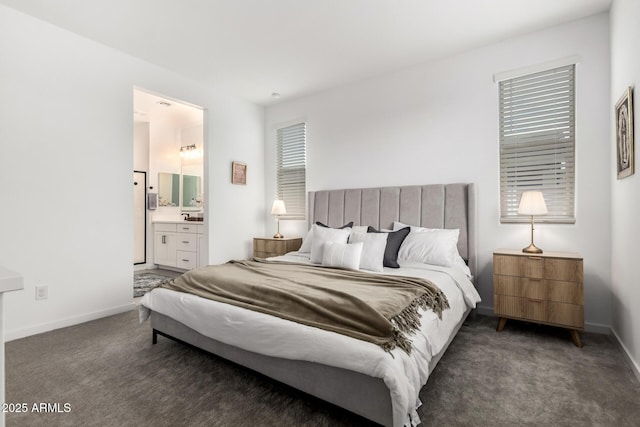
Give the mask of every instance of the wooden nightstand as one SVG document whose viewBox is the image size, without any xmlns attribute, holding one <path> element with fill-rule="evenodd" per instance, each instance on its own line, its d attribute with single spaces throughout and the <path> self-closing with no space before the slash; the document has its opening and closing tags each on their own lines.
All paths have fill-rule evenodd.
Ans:
<svg viewBox="0 0 640 427">
<path fill-rule="evenodd" d="M 274 238 L 253 238 L 253 257 L 265 258 L 283 255 L 289 252 L 298 250 L 302 244 L 302 238 L 282 238 L 278 239 Z"/>
<path fill-rule="evenodd" d="M 521 320 L 561 327 L 569 329 L 574 343 L 578 348 L 582 346 L 578 332 L 584 330 L 583 258 L 577 253 L 547 252 L 537 255 L 527 254 L 517 250 L 500 250 L 494 251 L 493 257 L 494 303 L 494 314 L 499 317 L 497 330 L 501 331 L 504 327 L 507 319 Z"/>
</svg>

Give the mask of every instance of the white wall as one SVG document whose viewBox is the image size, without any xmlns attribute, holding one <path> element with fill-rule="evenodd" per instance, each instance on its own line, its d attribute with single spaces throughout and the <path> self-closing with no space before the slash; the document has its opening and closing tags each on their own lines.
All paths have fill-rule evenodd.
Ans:
<svg viewBox="0 0 640 427">
<path fill-rule="evenodd" d="M 308 190 L 456 182 L 474 182 L 478 184 L 479 244 L 479 289 L 486 312 L 493 306 L 491 257 L 493 250 L 499 248 L 520 248 L 529 243 L 529 227 L 524 224 L 500 225 L 499 218 L 498 88 L 492 79 L 494 73 L 520 68 L 578 54 L 581 60 L 577 68 L 577 220 L 575 225 L 537 225 L 535 242 L 545 250 L 578 251 L 584 256 L 585 275 L 586 319 L 589 328 L 604 331 L 611 323 L 610 268 L 609 151 L 609 67 L 608 14 L 601 14 L 567 24 L 387 75 L 267 108 L 266 113 L 266 202 L 270 203 L 275 193 L 275 151 L 273 125 L 304 117 L 308 125 Z M 286 235 L 304 235 L 305 224 L 282 221 L 281 231 Z M 267 227 L 274 230 L 273 221 L 269 219 Z"/>
<path fill-rule="evenodd" d="M 134 124 L 134 169 L 140 171 L 145 171 L 148 175 L 149 167 L 149 148 L 150 130 L 148 122 L 138 122 Z M 147 183 L 149 186 L 149 176 L 147 176 Z"/>
<path fill-rule="evenodd" d="M 634 116 L 636 145 L 635 152 L 636 157 L 635 174 L 621 180 L 616 180 L 615 131 L 615 126 L 611 126 L 609 142 L 611 171 L 610 176 L 611 188 L 612 232 L 612 250 L 613 329 L 635 366 L 635 374 L 640 375 L 640 312 L 637 308 L 637 304 L 640 300 L 640 285 L 635 267 L 640 257 L 640 223 L 637 212 L 640 211 L 640 174 L 638 151 L 640 132 L 640 106 L 638 94 L 640 90 L 640 59 L 638 48 L 640 37 L 640 3 L 636 0 L 615 0 L 610 11 L 611 61 L 611 97 L 609 105 L 609 114 L 613 116 L 614 106 L 627 87 L 632 86 L 635 90 L 634 96 L 635 106 Z"/>
<path fill-rule="evenodd" d="M 5 327 L 9 339 L 27 335 L 130 309 L 132 305 L 133 202 L 131 181 L 133 166 L 133 87 L 136 86 L 205 107 L 207 131 L 208 216 L 209 260 L 215 262 L 250 255 L 251 237 L 264 234 L 263 136 L 264 122 L 263 109 L 226 93 L 203 86 L 181 76 L 119 52 L 0 5 L 0 97 L 5 101 L 0 104 L 0 189 L 3 202 L 0 212 L 0 259 L 4 265 L 25 275 L 25 290 L 5 297 Z M 230 184 L 230 164 L 235 158 L 251 165 L 248 185 L 241 188 Z M 49 285 L 49 300 L 35 301 L 35 285 Z"/>
<path fill-rule="evenodd" d="M 180 133 L 180 128 L 173 125 L 152 120 L 149 124 L 150 143 L 149 148 L 149 154 L 150 158 L 149 162 L 150 172 L 152 176 L 151 180 L 152 184 L 158 185 L 158 173 L 162 172 L 176 174 L 181 174 L 181 159 L 179 155 L 179 151 L 181 146 Z"/>
</svg>

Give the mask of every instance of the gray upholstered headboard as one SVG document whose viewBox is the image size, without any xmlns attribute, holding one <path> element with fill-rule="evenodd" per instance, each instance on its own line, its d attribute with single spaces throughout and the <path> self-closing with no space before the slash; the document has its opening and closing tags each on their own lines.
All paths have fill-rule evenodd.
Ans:
<svg viewBox="0 0 640 427">
<path fill-rule="evenodd" d="M 460 229 L 458 249 L 461 256 L 467 261 L 472 274 L 476 276 L 477 257 L 476 252 L 476 235 L 477 231 L 475 205 L 475 184 L 437 184 L 431 185 L 316 191 L 309 192 L 308 202 L 309 206 L 309 225 L 318 221 L 333 227 L 339 227 L 351 221 L 356 225 L 370 225 L 379 229 L 391 229 L 394 220 L 407 224 L 431 228 Z"/>
</svg>

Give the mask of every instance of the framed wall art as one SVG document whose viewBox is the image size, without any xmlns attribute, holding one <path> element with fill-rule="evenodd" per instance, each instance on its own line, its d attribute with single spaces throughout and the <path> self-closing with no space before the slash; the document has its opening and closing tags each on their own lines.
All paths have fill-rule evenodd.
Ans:
<svg viewBox="0 0 640 427">
<path fill-rule="evenodd" d="M 616 151 L 617 175 L 617 179 L 622 179 L 634 174 L 634 152 L 633 129 L 633 116 L 632 93 L 632 87 L 628 87 L 615 106 Z"/>
<path fill-rule="evenodd" d="M 244 163 L 233 161 L 232 164 L 232 184 L 246 185 L 247 165 Z"/>
</svg>

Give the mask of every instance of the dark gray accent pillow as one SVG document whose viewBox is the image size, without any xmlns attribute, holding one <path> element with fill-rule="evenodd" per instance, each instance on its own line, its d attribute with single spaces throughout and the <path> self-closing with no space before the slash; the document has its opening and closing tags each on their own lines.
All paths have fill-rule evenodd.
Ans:
<svg viewBox="0 0 640 427">
<path fill-rule="evenodd" d="M 333 228 L 342 229 L 349 228 L 353 227 L 353 221 L 350 222 L 346 224 L 341 227 L 330 227 L 318 221 L 315 224 L 322 227 L 327 228 Z"/>
<path fill-rule="evenodd" d="M 396 231 L 391 232 L 379 231 L 372 226 L 368 226 L 367 233 L 388 233 L 387 239 L 387 243 L 383 260 L 383 264 L 385 267 L 396 268 L 400 267 L 397 261 L 398 253 L 401 245 L 410 232 L 410 227 L 406 227 Z"/>
</svg>

